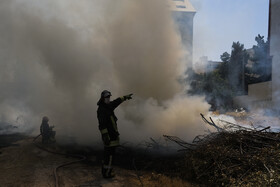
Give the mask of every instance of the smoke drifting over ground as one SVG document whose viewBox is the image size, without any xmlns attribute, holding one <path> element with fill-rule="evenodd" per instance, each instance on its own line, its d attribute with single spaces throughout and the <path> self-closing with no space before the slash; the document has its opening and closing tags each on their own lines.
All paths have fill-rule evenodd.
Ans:
<svg viewBox="0 0 280 187">
<path fill-rule="evenodd" d="M 0 111 L 0 121 L 4 122 L 13 123 L 21 116 L 21 126 L 30 132 L 34 129 L 33 134 L 38 134 L 42 116 L 49 116 L 51 125 L 55 125 L 57 136 L 66 136 L 73 137 L 80 143 L 90 144 L 100 139 L 96 114 L 97 107 L 96 103 L 102 90 L 106 89 L 111 90 L 114 98 L 130 93 L 136 94 L 133 100 L 121 105 L 116 112 L 122 139 L 133 141 L 141 140 L 153 136 L 160 136 L 164 134 L 172 134 L 180 136 L 186 139 L 190 139 L 204 129 L 199 118 L 199 112 L 207 112 L 209 106 L 200 98 L 188 98 L 181 94 L 185 89 L 177 82 L 185 69 L 185 64 L 181 63 L 182 57 L 180 40 L 174 26 L 168 9 L 161 0 L 139 0 L 75 1 L 54 1 L 9 0 L 0 2 Z"/>
</svg>

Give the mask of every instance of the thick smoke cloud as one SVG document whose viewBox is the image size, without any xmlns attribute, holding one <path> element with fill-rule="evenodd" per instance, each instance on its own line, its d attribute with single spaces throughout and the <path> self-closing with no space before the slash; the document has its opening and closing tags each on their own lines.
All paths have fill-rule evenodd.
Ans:
<svg viewBox="0 0 280 187">
<path fill-rule="evenodd" d="M 0 90 L 0 121 L 14 123 L 20 115 L 20 129 L 37 134 L 42 116 L 47 115 L 50 119 L 50 124 L 56 126 L 57 138 L 66 137 L 71 137 L 80 144 L 91 144 L 100 139 L 96 114 L 97 107 L 96 103 L 102 90 L 106 89 L 111 90 L 114 98 L 131 92 L 135 94 L 134 100 L 128 102 L 119 107 L 116 112 L 119 119 L 119 127 L 122 139 L 134 141 L 164 134 L 172 134 L 184 136 L 185 139 L 190 139 L 204 129 L 199 118 L 199 112 L 206 112 L 209 106 L 200 98 L 188 98 L 182 94 L 185 88 L 178 81 L 185 69 L 185 65 L 182 61 L 182 53 L 180 40 L 173 23 L 167 6 L 160 0 L 146 0 L 136 1 L 126 0 L 86 1 L 54 1 L 11 0 L 0 2 Z"/>
</svg>

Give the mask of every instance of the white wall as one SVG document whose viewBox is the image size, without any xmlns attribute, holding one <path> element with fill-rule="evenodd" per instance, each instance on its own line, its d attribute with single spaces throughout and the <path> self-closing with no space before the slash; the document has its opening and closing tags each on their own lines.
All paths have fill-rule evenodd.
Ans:
<svg viewBox="0 0 280 187">
<path fill-rule="evenodd" d="M 236 106 L 249 108 L 271 108 L 272 106 L 272 83 L 271 81 L 267 81 L 267 82 L 258 83 L 256 84 L 252 84 L 248 86 L 248 95 L 234 97 L 234 103 Z"/>
<path fill-rule="evenodd" d="M 272 97 L 275 108 L 278 111 L 280 111 L 280 107 L 279 109 L 280 103 L 280 10 L 280 0 L 271 0 L 271 12 L 270 33 L 270 54 L 272 57 L 272 93 L 273 93 Z"/>
</svg>

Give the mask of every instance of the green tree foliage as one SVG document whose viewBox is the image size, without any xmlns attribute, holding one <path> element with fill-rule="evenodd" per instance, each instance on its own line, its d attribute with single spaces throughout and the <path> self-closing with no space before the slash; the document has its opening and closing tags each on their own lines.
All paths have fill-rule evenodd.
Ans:
<svg viewBox="0 0 280 187">
<path fill-rule="evenodd" d="M 235 93 L 243 88 L 242 85 L 242 73 L 244 70 L 244 60 L 248 59 L 248 56 L 245 49 L 244 50 L 244 45 L 237 42 L 233 42 L 232 48 L 231 55 L 225 51 L 220 57 L 222 62 L 217 67 L 214 71 L 206 73 L 197 74 L 192 72 L 191 83 L 191 88 L 189 91 L 190 94 L 195 94 L 206 95 L 206 99 L 211 106 L 212 110 L 225 110 L 232 109 L 233 105 L 233 98 L 236 94 Z"/>
<path fill-rule="evenodd" d="M 222 61 L 223 62 L 229 62 L 230 60 L 230 54 L 226 52 L 224 52 L 220 57 L 220 58 Z"/>
<path fill-rule="evenodd" d="M 248 84 L 262 82 L 271 80 L 272 63 L 271 58 L 269 55 L 269 43 L 268 39 L 267 41 L 264 40 L 264 36 L 261 36 L 260 34 L 254 38 L 257 43 L 258 44 L 253 46 L 253 53 L 250 59 L 253 63 L 252 67 L 251 68 L 247 68 L 246 74 L 247 76 L 246 77 Z"/>
<path fill-rule="evenodd" d="M 219 75 L 220 73 L 221 78 L 226 79 L 227 79 L 228 74 L 229 70 L 228 65 L 229 67 L 230 58 L 230 54 L 226 52 L 224 52 L 220 57 L 220 58 L 222 61 L 222 62 L 217 68 Z"/>
<path fill-rule="evenodd" d="M 189 90 L 189 94 L 196 95 L 206 95 L 206 100 L 210 105 L 211 103 L 211 109 L 214 110 L 220 109 L 224 110 L 231 109 L 232 105 L 232 101 L 233 93 L 230 85 L 228 82 L 227 78 L 228 68 L 229 58 L 224 58 L 223 62 L 217 67 L 214 71 L 206 73 L 191 73 L 193 74 L 191 84 L 191 89 Z M 229 54 L 225 52 L 221 57 L 222 58 L 226 56 L 230 57 L 229 56 Z"/>
<path fill-rule="evenodd" d="M 220 56 L 221 62 L 220 64 L 214 71 L 206 73 L 200 73 L 200 74 L 193 72 L 190 74 L 193 76 L 189 76 L 189 81 L 192 83 L 188 94 L 193 94 L 206 95 L 206 99 L 211 106 L 213 110 L 220 109 L 231 109 L 233 106 L 233 97 L 239 95 L 243 95 L 247 93 L 249 83 L 259 82 L 271 79 L 271 59 L 268 54 L 269 50 L 269 45 L 268 41 L 265 42 L 263 36 L 258 35 L 255 39 L 258 44 L 253 46 L 253 55 L 250 57 L 247 51 L 244 47 L 244 45 L 239 42 L 233 42 L 231 52 L 231 54 L 225 52 Z M 252 67 L 246 67 L 249 59 L 253 62 Z M 259 78 L 255 78 L 249 75 L 258 75 Z"/>
<path fill-rule="evenodd" d="M 245 83 L 245 67 L 249 58 L 249 56 L 245 48 L 244 49 L 244 45 L 238 42 L 233 42 L 232 47 L 231 55 L 228 67 L 229 70 L 228 75 L 228 80 L 230 84 L 234 91 L 235 95 L 240 95 L 245 93 L 246 92 Z"/>
</svg>

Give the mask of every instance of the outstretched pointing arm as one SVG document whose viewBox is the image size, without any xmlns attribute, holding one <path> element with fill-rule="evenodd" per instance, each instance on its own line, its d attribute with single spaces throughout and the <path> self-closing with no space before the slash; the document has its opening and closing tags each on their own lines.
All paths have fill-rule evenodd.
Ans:
<svg viewBox="0 0 280 187">
<path fill-rule="evenodd" d="M 132 95 L 134 94 L 128 94 L 130 95 L 126 95 L 118 98 L 112 101 L 111 104 L 113 108 L 114 109 L 118 107 L 123 101 L 132 99 Z"/>
</svg>

